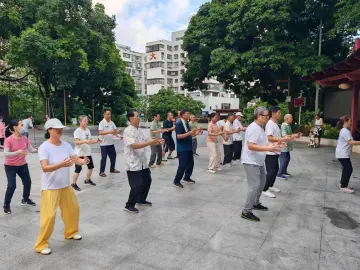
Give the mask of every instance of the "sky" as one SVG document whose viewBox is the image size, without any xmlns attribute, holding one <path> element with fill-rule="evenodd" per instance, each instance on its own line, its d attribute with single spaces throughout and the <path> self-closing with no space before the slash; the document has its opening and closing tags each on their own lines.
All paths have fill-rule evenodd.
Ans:
<svg viewBox="0 0 360 270">
<path fill-rule="evenodd" d="M 145 52 L 145 43 L 162 39 L 171 39 L 171 32 L 184 29 L 187 27 L 189 19 L 192 15 L 196 13 L 200 6 L 209 0 L 93 0 L 94 3 L 102 3 L 105 7 L 107 15 L 116 15 L 116 20 L 117 24 L 116 31 L 116 35 L 117 43 L 129 46 L 136 51 Z"/>
</svg>

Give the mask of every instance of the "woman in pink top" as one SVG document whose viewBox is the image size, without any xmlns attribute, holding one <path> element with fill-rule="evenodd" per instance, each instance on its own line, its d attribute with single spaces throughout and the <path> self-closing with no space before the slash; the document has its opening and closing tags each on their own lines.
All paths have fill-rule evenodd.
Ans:
<svg viewBox="0 0 360 270">
<path fill-rule="evenodd" d="M 219 119 L 218 115 L 214 113 L 212 113 L 209 117 L 210 121 L 208 125 L 208 132 L 207 145 L 210 151 L 209 150 L 210 155 L 210 159 L 207 172 L 213 174 L 221 170 L 220 165 L 221 156 L 221 152 L 220 148 L 218 144 L 218 136 L 223 136 L 223 137 L 225 141 L 225 136 L 222 135 L 226 134 L 221 130 L 217 124 L 216 124 Z"/>
<path fill-rule="evenodd" d="M 11 214 L 10 204 L 16 187 L 16 174 L 20 177 L 24 185 L 22 205 L 36 206 L 36 204 L 29 198 L 30 194 L 31 186 L 31 180 L 28 167 L 25 158 L 28 152 L 34 153 L 38 151 L 32 147 L 28 139 L 20 133 L 23 127 L 22 121 L 12 120 L 6 129 L 5 134 L 6 140 L 5 138 L 4 149 L 5 161 L 4 161 L 6 176 L 7 176 L 8 184 L 5 196 L 4 205 L 3 207 L 6 214 Z"/>
<path fill-rule="evenodd" d="M 0 120 L 0 148 L 3 148 L 4 143 L 5 131 L 5 122 L 4 124 L 2 117 Z"/>
</svg>

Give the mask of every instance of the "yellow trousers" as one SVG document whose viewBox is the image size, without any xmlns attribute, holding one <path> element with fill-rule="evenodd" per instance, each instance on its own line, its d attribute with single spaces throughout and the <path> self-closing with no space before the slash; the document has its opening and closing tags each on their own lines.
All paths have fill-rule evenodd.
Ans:
<svg viewBox="0 0 360 270">
<path fill-rule="evenodd" d="M 45 190 L 41 192 L 40 211 L 40 230 L 37 242 L 35 246 L 36 251 L 39 252 L 45 248 L 49 247 L 48 242 L 53 232 L 55 223 L 56 211 L 59 204 L 61 211 L 61 215 L 65 226 L 64 235 L 66 239 L 70 239 L 78 233 L 79 213 L 79 206 L 76 197 L 72 188 L 70 187 L 60 189 L 56 190 Z"/>
</svg>

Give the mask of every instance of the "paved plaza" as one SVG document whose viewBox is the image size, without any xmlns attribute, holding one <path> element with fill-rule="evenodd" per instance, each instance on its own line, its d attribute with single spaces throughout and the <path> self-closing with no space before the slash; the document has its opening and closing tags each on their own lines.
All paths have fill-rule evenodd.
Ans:
<svg viewBox="0 0 360 270">
<path fill-rule="evenodd" d="M 11 205 L 13 214 L 5 216 L 1 211 L 0 218 L 0 269 L 138 269 L 281 269 L 337 269 L 356 270 L 360 269 L 360 183 L 357 177 L 360 157 L 354 156 L 353 161 L 355 172 L 351 183 L 359 192 L 351 195 L 338 192 L 340 167 L 334 156 L 334 148 L 307 149 L 305 144 L 296 144 L 289 170 L 294 176 L 288 180 L 277 180 L 276 186 L 282 190 L 276 199 L 262 198 L 262 203 L 270 208 L 269 212 L 256 212 L 262 222 L 256 223 L 241 219 L 241 208 L 244 203 L 247 187 L 244 169 L 239 163 L 215 175 L 207 174 L 208 153 L 204 146 L 199 149 L 200 156 L 196 157 L 193 177 L 195 185 L 186 184 L 184 189 L 173 188 L 172 184 L 178 160 L 167 161 L 166 166 L 152 169 L 153 182 L 148 199 L 153 203 L 153 207 L 139 207 L 140 214 L 136 215 L 122 211 L 129 192 L 121 147 L 118 146 L 117 168 L 121 170 L 121 174 L 99 179 L 98 172 L 100 157 L 98 151 L 94 154 L 95 168 L 93 180 L 98 187 L 83 186 L 83 171 L 79 181 L 82 191 L 77 193 L 80 209 L 80 233 L 84 239 L 80 241 L 64 240 L 62 220 L 59 211 L 50 244 L 53 253 L 48 256 L 39 255 L 33 250 L 39 228 L 39 206 L 31 208 L 20 205 L 22 186 L 20 180 Z M 40 199 L 40 169 L 37 155 L 27 156 L 32 178 L 32 199 L 38 204 Z M 0 197 L 6 192 L 6 176 L 1 168 L 0 181 Z M 0 156 L 0 163 L 3 164 L 3 156 Z"/>
</svg>

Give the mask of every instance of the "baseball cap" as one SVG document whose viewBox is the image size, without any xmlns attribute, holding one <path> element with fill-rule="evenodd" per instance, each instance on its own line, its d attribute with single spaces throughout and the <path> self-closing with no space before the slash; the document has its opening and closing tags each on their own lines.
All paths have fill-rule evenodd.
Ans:
<svg viewBox="0 0 360 270">
<path fill-rule="evenodd" d="M 53 119 L 50 119 L 46 122 L 44 126 L 46 130 L 50 129 L 51 128 L 65 128 L 65 127 L 61 122 L 61 121 L 55 118 L 51 118 Z"/>
<path fill-rule="evenodd" d="M 238 112 L 234 115 L 238 116 L 242 116 L 244 115 L 240 112 Z"/>
</svg>

